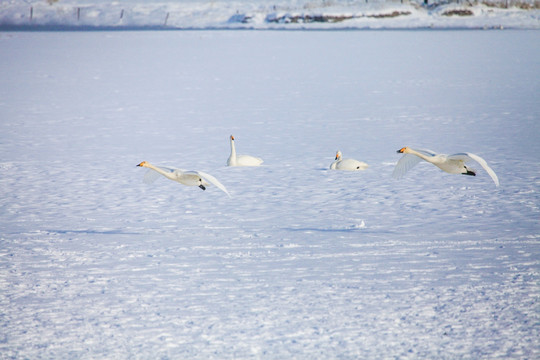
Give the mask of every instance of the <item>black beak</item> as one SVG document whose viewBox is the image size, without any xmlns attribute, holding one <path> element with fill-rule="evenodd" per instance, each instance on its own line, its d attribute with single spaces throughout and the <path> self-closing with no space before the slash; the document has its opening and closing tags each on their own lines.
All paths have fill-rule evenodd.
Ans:
<svg viewBox="0 0 540 360">
<path fill-rule="evenodd" d="M 400 149 L 395 152 L 397 153 L 402 153 L 402 150 Z"/>
</svg>

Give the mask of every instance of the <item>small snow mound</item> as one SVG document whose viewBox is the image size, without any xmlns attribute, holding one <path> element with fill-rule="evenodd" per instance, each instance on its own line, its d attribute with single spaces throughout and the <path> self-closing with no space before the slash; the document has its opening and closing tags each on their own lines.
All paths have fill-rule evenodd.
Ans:
<svg viewBox="0 0 540 360">
<path fill-rule="evenodd" d="M 0 170 L 8 170 L 14 167 L 14 164 L 10 162 L 3 162 L 5 163 L 0 163 Z"/>
<path fill-rule="evenodd" d="M 359 224 L 355 224 L 351 225 L 350 229 L 361 229 L 366 228 L 366 225 L 363 219 Z"/>
</svg>

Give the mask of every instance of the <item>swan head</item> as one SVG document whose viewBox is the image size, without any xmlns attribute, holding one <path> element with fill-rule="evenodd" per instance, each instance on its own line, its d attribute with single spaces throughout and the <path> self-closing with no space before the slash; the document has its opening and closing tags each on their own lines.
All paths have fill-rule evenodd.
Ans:
<svg viewBox="0 0 540 360">
<path fill-rule="evenodd" d="M 398 150 L 397 149 L 397 153 L 406 153 L 408 151 L 408 147 L 404 147 Z"/>
<path fill-rule="evenodd" d="M 342 156 L 341 150 L 340 152 L 339 149 L 336 153 L 335 160 L 339 160 Z"/>
<path fill-rule="evenodd" d="M 141 162 L 141 163 L 136 166 L 138 167 L 147 167 L 147 164 L 149 164 L 145 161 Z"/>
</svg>

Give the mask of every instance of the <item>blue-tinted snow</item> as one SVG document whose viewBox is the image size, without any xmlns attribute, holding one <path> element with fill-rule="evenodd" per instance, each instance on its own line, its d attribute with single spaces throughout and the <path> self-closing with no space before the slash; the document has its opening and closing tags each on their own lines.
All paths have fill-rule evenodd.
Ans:
<svg viewBox="0 0 540 360">
<path fill-rule="evenodd" d="M 537 358 L 540 353 L 540 217 L 539 202 L 540 172 L 539 33 L 535 31 L 267 32 L 178 32 L 0 33 L 0 229 L 0 353 L 6 358 Z M 426 162 L 416 166 L 400 182 L 390 177 L 402 146 L 422 147 L 445 153 L 468 151 L 484 157 L 502 182 L 498 188 L 481 168 L 477 177 L 446 174 Z M 150 186 L 142 182 L 145 170 L 134 166 L 142 161 L 210 172 L 227 187 L 233 198 L 212 187 L 204 191 L 162 179 Z M 230 134 L 235 135 L 238 152 L 263 157 L 265 166 L 254 168 L 226 168 Z M 327 170 L 337 149 L 370 165 L 367 171 L 352 173 Z"/>
</svg>

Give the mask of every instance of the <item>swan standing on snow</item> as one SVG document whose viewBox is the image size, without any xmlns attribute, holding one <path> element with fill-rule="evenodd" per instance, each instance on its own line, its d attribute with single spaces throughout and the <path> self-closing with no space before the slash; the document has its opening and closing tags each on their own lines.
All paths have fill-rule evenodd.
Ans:
<svg viewBox="0 0 540 360">
<path fill-rule="evenodd" d="M 341 151 L 337 151 L 334 162 L 330 165 L 330 169 L 335 170 L 343 170 L 354 171 L 363 170 L 367 169 L 368 165 L 364 162 L 359 161 L 354 159 L 342 159 L 342 155 Z"/>
<path fill-rule="evenodd" d="M 227 166 L 258 166 L 263 163 L 263 160 L 257 157 L 252 156 L 248 155 L 237 155 L 234 142 L 235 140 L 233 135 L 231 135 L 230 138 L 231 154 L 227 161 Z"/>
<path fill-rule="evenodd" d="M 459 174 L 475 176 L 477 172 L 464 164 L 471 161 L 475 161 L 482 166 L 491 177 L 497 186 L 499 186 L 499 181 L 497 176 L 484 159 L 472 153 L 460 153 L 449 155 L 441 154 L 437 154 L 427 150 L 415 150 L 405 146 L 396 152 L 405 154 L 397 163 L 393 172 L 392 176 L 399 179 L 409 170 L 419 162 L 424 160 L 438 167 L 445 172 L 453 174 Z"/>
<path fill-rule="evenodd" d="M 137 165 L 139 167 L 145 167 L 151 169 L 144 175 L 143 181 L 148 184 L 152 183 L 158 178 L 160 174 L 171 180 L 175 181 L 188 186 L 197 186 L 203 190 L 211 184 L 215 185 L 218 188 L 223 191 L 230 197 L 230 195 L 227 190 L 217 179 L 210 175 L 199 171 L 187 171 L 180 169 L 154 166 L 146 161 L 144 161 Z"/>
</svg>

